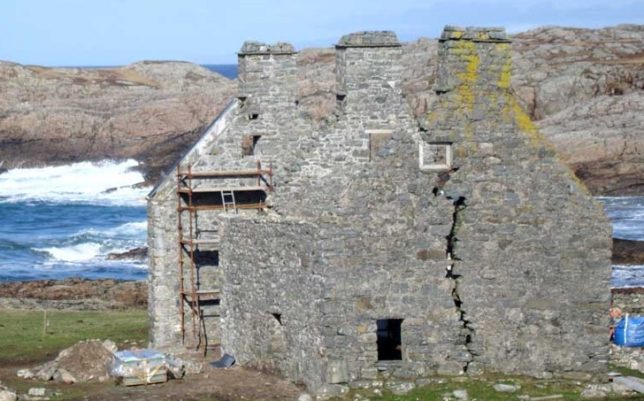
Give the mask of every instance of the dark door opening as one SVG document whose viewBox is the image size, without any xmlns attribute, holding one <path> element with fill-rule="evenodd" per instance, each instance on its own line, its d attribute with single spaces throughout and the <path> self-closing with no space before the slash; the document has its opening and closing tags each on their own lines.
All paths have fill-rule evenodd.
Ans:
<svg viewBox="0 0 644 401">
<path fill-rule="evenodd" d="M 380 320 L 377 320 L 377 337 L 378 359 L 380 361 L 393 360 L 402 360 L 401 343 L 401 325 L 404 319 L 384 319 Z"/>
</svg>

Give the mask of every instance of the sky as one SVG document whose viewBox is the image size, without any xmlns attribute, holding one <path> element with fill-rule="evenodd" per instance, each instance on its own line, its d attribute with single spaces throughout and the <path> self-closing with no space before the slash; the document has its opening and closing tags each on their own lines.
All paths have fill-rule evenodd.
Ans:
<svg viewBox="0 0 644 401">
<path fill-rule="evenodd" d="M 289 41 L 297 48 L 332 46 L 343 34 L 363 30 L 394 30 L 402 41 L 416 40 L 421 37 L 438 37 L 444 25 L 477 26 L 504 26 L 511 34 L 540 26 L 553 25 L 596 28 L 625 23 L 644 24 L 644 0 L 269 0 L 230 0 L 225 2 L 216 0 L 0 0 L 0 60 L 51 66 L 104 66 L 121 65 L 143 60 L 184 60 L 202 64 L 235 64 L 237 52 L 244 40 L 258 40 L 264 42 Z"/>
</svg>

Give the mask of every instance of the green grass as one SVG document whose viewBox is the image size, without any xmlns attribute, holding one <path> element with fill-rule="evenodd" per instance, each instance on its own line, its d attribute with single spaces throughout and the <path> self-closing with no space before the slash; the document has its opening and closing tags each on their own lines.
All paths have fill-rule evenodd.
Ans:
<svg viewBox="0 0 644 401">
<path fill-rule="evenodd" d="M 369 391 L 354 391 L 347 399 L 368 399 L 372 401 L 442 401 L 447 397 L 453 399 L 452 392 L 457 389 L 466 389 L 470 400 L 485 401 L 517 401 L 519 395 L 529 395 L 533 397 L 546 396 L 558 394 L 562 396 L 561 400 L 581 400 L 580 393 L 586 385 L 572 381 L 558 380 L 538 380 L 527 378 L 496 376 L 491 377 L 444 379 L 444 382 L 417 388 L 404 395 L 396 395 L 384 390 L 382 396 L 376 397 Z M 514 393 L 502 393 L 495 391 L 492 386 L 497 383 L 521 384 L 521 389 Z M 606 401 L 629 400 L 641 400 L 641 394 L 628 397 L 615 396 L 602 399 Z M 356 396 L 361 393 L 364 397 Z"/>
<path fill-rule="evenodd" d="M 644 379 L 644 373 L 631 369 L 614 365 L 610 364 L 612 365 L 609 365 L 609 370 L 612 371 L 618 372 L 624 376 L 631 376 L 636 377 L 642 379 Z"/>
<path fill-rule="evenodd" d="M 90 339 L 109 339 L 120 345 L 132 344 L 132 342 L 143 345 L 147 344 L 148 334 L 148 320 L 147 313 L 141 310 L 123 311 L 47 311 L 48 327 L 43 335 L 44 311 L 6 310 L 0 310 L 0 364 L 5 365 L 47 360 L 54 356 L 61 350 L 81 340 Z"/>
</svg>

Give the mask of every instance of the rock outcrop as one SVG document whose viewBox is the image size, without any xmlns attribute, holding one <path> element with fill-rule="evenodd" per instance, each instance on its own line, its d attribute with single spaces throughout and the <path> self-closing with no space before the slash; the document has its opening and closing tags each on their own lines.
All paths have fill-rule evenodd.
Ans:
<svg viewBox="0 0 644 401">
<path fill-rule="evenodd" d="M 147 304 L 147 283 L 143 281 L 130 282 L 113 280 L 90 280 L 71 278 L 63 280 L 49 280 L 14 282 L 7 282 L 0 284 L 0 306 L 16 307 L 29 309 L 44 305 L 49 308 L 86 309 L 118 309 L 145 308 Z"/>
<path fill-rule="evenodd" d="M 110 158 L 134 158 L 144 163 L 147 178 L 154 182 L 160 171 L 170 166 L 196 138 L 204 125 L 220 112 L 235 91 L 234 82 L 194 64 L 175 62 L 143 62 L 112 69 L 55 69 L 0 62 L 0 157 L 0 168 Z M 541 28 L 515 35 L 513 39 L 513 56 L 512 87 L 519 101 L 544 134 L 554 143 L 561 157 L 595 194 L 644 194 L 644 25 L 620 25 L 603 29 Z M 336 103 L 335 90 L 335 52 L 331 49 L 304 49 L 298 55 L 299 105 L 305 114 L 318 121 L 332 120 Z M 437 41 L 424 38 L 404 45 L 402 60 L 404 67 L 402 86 L 407 100 L 416 116 L 424 115 L 437 97 L 433 89 L 437 64 Z"/>
<path fill-rule="evenodd" d="M 135 158 L 143 163 L 149 180 L 154 180 L 162 169 L 172 164 L 185 147 L 194 142 L 203 126 L 209 123 L 222 109 L 234 91 L 233 81 L 194 64 L 179 62 L 142 62 L 119 68 L 84 69 L 74 68 L 48 68 L 0 62 L 0 159 L 3 168 L 63 163 L 86 160 Z"/>
<path fill-rule="evenodd" d="M 614 238 L 613 241 L 613 254 L 612 259 L 614 264 L 633 265 L 637 265 L 644 264 L 644 241 L 637 241 Z"/>
<path fill-rule="evenodd" d="M 514 39 L 514 77 L 513 88 L 541 130 L 555 145 L 561 157 L 576 173 L 594 193 L 613 194 L 644 193 L 644 57 L 644 25 L 621 25 L 597 30 L 565 28 L 543 28 L 516 35 Z"/>
</svg>

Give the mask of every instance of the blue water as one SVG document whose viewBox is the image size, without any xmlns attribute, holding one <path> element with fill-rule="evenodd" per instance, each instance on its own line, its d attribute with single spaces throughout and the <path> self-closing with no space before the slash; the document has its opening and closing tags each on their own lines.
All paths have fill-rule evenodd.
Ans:
<svg viewBox="0 0 644 401">
<path fill-rule="evenodd" d="M 122 252 L 146 245 L 147 230 L 145 196 L 150 189 L 137 186 L 144 178 L 135 169 L 137 162 L 128 160 L 123 162 L 80 163 L 64 166 L 31 169 L 13 170 L 0 175 L 0 281 L 43 279 L 58 279 L 70 277 L 126 279 L 130 280 L 145 279 L 147 275 L 147 262 L 138 260 L 108 260 L 108 254 Z M 614 237 L 644 241 L 644 196 L 636 197 L 599 197 L 613 223 Z M 644 286 L 644 266 L 613 266 L 613 287 Z"/>
<path fill-rule="evenodd" d="M 644 196 L 627 196 L 625 197 L 599 197 L 597 198 L 604 206 L 606 212 L 613 224 L 613 237 L 616 238 L 640 241 L 644 241 Z"/>
<path fill-rule="evenodd" d="M 236 79 L 238 75 L 237 68 L 237 64 L 202 64 L 201 66 L 211 71 L 216 72 L 230 79 Z M 91 69 L 114 68 L 124 67 L 122 66 L 115 65 L 111 66 L 63 66 L 63 68 L 80 68 Z"/>
<path fill-rule="evenodd" d="M 138 163 L 132 160 L 122 162 L 80 163 L 64 166 L 15 170 L 0 175 L 0 273 L 0 281 L 42 279 L 58 279 L 72 276 L 89 278 L 144 279 L 147 275 L 146 261 L 137 260 L 108 261 L 109 253 L 120 253 L 145 245 L 147 227 L 144 194 L 150 189 L 137 186 L 143 179 L 141 173 L 134 170 Z"/>
<path fill-rule="evenodd" d="M 237 64 L 204 64 L 202 66 L 214 72 L 216 72 L 230 79 L 236 79 L 238 75 L 237 68 Z"/>
<path fill-rule="evenodd" d="M 142 223 L 146 218 L 146 211 L 144 206 L 114 206 L 79 203 L 63 204 L 56 202 L 30 201 L 20 202 L 0 203 L 0 221 L 4 222 L 0 228 L 0 281 L 40 279 L 57 279 L 66 277 L 77 276 L 94 279 L 101 278 L 113 278 L 133 280 L 143 279 L 148 275 L 144 263 L 135 261 L 107 261 L 107 254 L 111 252 L 122 252 L 144 244 L 146 226 Z"/>
<path fill-rule="evenodd" d="M 632 196 L 630 197 L 599 197 L 598 200 L 602 202 L 606 212 L 613 224 L 613 237 L 617 238 L 641 241 L 644 241 L 644 196 Z M 644 287 L 644 265 L 613 265 L 612 284 L 613 287 Z"/>
</svg>

